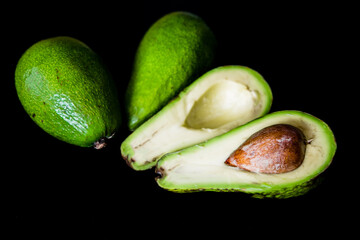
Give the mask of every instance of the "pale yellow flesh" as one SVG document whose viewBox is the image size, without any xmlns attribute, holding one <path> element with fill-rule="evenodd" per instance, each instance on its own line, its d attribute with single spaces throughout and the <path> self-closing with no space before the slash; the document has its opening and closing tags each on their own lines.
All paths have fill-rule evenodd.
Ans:
<svg viewBox="0 0 360 240">
<path fill-rule="evenodd" d="M 226 80 L 224 80 L 211 86 L 194 104 L 186 119 L 186 123 L 188 127 L 197 129 L 202 128 L 208 128 L 212 129 L 220 127 L 228 123 L 240 119 L 244 119 L 242 124 L 248 121 L 247 115 L 252 112 L 258 99 L 257 93 L 248 89 L 245 85 L 237 82 Z"/>
</svg>

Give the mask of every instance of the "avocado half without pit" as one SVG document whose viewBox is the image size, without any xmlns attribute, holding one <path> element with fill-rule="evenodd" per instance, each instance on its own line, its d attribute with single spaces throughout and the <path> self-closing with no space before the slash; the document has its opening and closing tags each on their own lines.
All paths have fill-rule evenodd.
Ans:
<svg viewBox="0 0 360 240">
<path fill-rule="evenodd" d="M 210 140 L 164 156 L 158 161 L 156 172 L 161 176 L 156 179 L 159 186 L 168 190 L 178 192 L 205 191 L 235 191 L 249 193 L 256 197 L 266 197 L 287 198 L 302 195 L 317 185 L 318 176 L 329 166 L 336 151 L 336 144 L 334 136 L 328 125 L 321 120 L 309 114 L 297 111 L 279 111 L 267 115 Z"/>
<path fill-rule="evenodd" d="M 137 170 L 143 170 L 148 169 L 154 166 L 159 158 L 165 154 L 179 150 L 199 143 L 219 135 L 264 115 L 269 111 L 272 101 L 272 93 L 270 87 L 260 74 L 249 68 L 241 66 L 222 66 L 214 69 L 206 73 L 195 81 L 181 92 L 177 97 L 170 102 L 160 111 L 134 131 L 121 145 L 121 152 L 123 157 L 131 167 Z"/>
</svg>

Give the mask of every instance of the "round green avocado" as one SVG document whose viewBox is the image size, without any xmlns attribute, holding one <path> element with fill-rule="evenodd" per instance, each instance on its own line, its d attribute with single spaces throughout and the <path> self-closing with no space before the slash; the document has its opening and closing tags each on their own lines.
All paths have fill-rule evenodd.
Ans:
<svg viewBox="0 0 360 240">
<path fill-rule="evenodd" d="M 68 143 L 83 147 L 93 146 L 98 149 L 104 146 L 104 139 L 113 135 L 117 130 L 121 122 L 121 114 L 115 85 L 109 72 L 97 54 L 81 41 L 68 37 L 55 37 L 38 42 L 29 48 L 22 56 L 17 65 L 15 73 L 15 85 L 19 99 L 25 110 L 34 122 L 49 134 Z"/>
</svg>

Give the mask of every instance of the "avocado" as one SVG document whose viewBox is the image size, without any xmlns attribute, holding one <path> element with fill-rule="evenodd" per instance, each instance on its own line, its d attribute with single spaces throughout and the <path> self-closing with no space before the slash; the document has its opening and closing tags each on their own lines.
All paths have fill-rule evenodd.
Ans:
<svg viewBox="0 0 360 240">
<path fill-rule="evenodd" d="M 93 146 L 97 148 L 104 147 L 105 139 L 111 137 L 117 130 L 121 122 L 120 107 L 115 85 L 109 72 L 98 55 L 82 42 L 74 38 L 61 36 L 47 39 L 38 42 L 31 46 L 21 57 L 16 67 L 15 76 L 15 84 L 19 100 L 28 114 L 35 123 L 52 136 L 68 143 L 83 147 Z"/>
<path fill-rule="evenodd" d="M 272 103 L 272 93 L 270 87 L 261 75 L 255 71 L 247 67 L 235 65 L 217 67 L 209 71 L 196 80 L 186 88 L 174 99 L 162 109 L 128 136 L 121 145 L 121 153 L 123 157 L 132 168 L 136 170 L 143 170 L 148 169 L 154 166 L 159 158 L 165 154 L 171 152 L 199 143 L 224 133 L 240 125 L 244 124 L 265 114 L 269 111 Z"/>
<path fill-rule="evenodd" d="M 164 16 L 154 23 L 145 34 L 138 47 L 135 57 L 130 81 L 127 88 L 125 97 L 126 109 L 128 117 L 128 126 L 131 131 L 135 130 L 139 126 L 148 119 L 165 105 L 183 89 L 198 77 L 209 69 L 213 61 L 216 43 L 213 33 L 201 18 L 193 14 L 186 12 L 173 12 Z"/>
<path fill-rule="evenodd" d="M 319 175 L 329 166 L 336 151 L 336 144 L 334 136 L 328 125 L 318 118 L 303 112 L 289 110 L 271 113 L 209 140 L 174 153 L 170 153 L 162 157 L 157 163 L 156 172 L 161 175 L 156 180 L 159 186 L 165 189 L 176 192 L 209 191 L 244 192 L 259 198 L 288 198 L 303 195 L 315 186 Z M 287 156 L 295 153 L 301 157 L 301 150 L 305 152 L 300 164 L 294 168 L 278 172 L 266 172 L 267 166 L 279 160 L 286 162 L 290 160 L 282 160 L 280 155 Z M 301 134 L 291 140 L 287 139 L 290 135 L 282 130 L 278 137 L 274 137 L 276 130 L 272 129 L 270 135 L 264 134 L 266 128 L 273 128 L 280 125 L 286 125 L 299 130 L 291 130 L 293 136 Z M 256 170 L 231 164 L 235 154 L 240 154 L 235 157 L 241 163 L 248 161 L 247 166 L 256 166 L 259 162 L 251 163 L 252 159 L 259 160 L 255 158 L 260 155 L 263 166 Z M 271 146 L 285 140 L 289 142 L 282 145 Z M 306 148 L 300 146 L 305 142 Z M 264 138 L 262 140 L 256 139 L 260 137 Z M 299 148 L 291 144 L 299 145 Z M 240 151 L 247 151 L 246 154 Z M 251 142 L 256 146 L 251 146 Z"/>
</svg>

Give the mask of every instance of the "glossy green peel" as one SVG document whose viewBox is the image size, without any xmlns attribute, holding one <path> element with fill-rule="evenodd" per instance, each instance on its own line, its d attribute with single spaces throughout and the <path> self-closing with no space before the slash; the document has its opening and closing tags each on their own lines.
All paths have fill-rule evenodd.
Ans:
<svg viewBox="0 0 360 240">
<path fill-rule="evenodd" d="M 126 94 L 126 107 L 128 118 L 128 126 L 130 130 L 134 130 L 158 111 L 174 97 L 184 88 L 209 68 L 213 60 L 216 42 L 213 34 L 209 28 L 202 19 L 193 14 L 185 12 L 174 12 L 164 16 L 152 25 L 143 38 L 137 50 L 134 63 L 131 79 L 128 86 Z"/>
<path fill-rule="evenodd" d="M 24 108 L 34 122 L 51 135 L 65 142 L 83 147 L 94 146 L 99 149 L 103 146 L 104 140 L 116 132 L 121 122 L 120 108 L 115 86 L 110 74 L 96 53 L 81 41 L 68 37 L 55 37 L 38 42 L 29 48 L 22 56 L 17 65 L 15 73 L 15 83 L 18 96 Z"/>
</svg>

